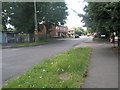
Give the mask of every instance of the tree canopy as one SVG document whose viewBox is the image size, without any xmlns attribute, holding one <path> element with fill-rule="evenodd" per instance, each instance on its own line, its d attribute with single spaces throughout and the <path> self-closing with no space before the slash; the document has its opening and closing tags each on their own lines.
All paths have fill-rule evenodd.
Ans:
<svg viewBox="0 0 120 90">
<path fill-rule="evenodd" d="M 74 29 L 76 34 L 80 35 L 85 33 L 83 28 L 81 27 L 74 27 L 71 29 Z"/>
<path fill-rule="evenodd" d="M 82 20 L 85 24 L 86 27 L 91 28 L 94 32 L 103 33 L 110 33 L 116 31 L 116 32 L 119 31 L 120 27 L 120 16 L 119 18 L 120 14 L 120 2 L 89 2 L 87 6 L 85 6 L 84 11 L 86 12 L 85 15 L 78 15 L 83 17 L 83 20 Z"/>
<path fill-rule="evenodd" d="M 10 23 L 10 24 L 14 26 L 18 32 L 33 33 L 34 33 L 34 27 L 35 29 L 34 20 L 34 3 L 32 2 L 5 2 L 1 5 L 3 5 L 2 12 L 2 19 L 3 17 L 2 23 L 4 27 L 5 30 L 6 28 L 6 24 Z M 39 23 L 44 23 L 45 27 L 46 25 L 47 30 L 49 30 L 53 24 L 54 25 L 64 24 L 68 14 L 66 10 L 67 10 L 67 8 L 65 2 L 38 2 L 36 3 L 37 13 L 37 19 L 38 25 L 39 27 Z"/>
</svg>

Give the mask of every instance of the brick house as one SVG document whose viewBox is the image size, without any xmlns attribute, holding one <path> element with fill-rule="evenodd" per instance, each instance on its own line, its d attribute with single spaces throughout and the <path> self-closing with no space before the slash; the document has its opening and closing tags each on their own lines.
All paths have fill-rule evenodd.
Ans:
<svg viewBox="0 0 120 90">
<path fill-rule="evenodd" d="M 67 33 L 69 37 L 75 35 L 75 30 L 73 29 L 69 29 Z"/>
<path fill-rule="evenodd" d="M 45 35 L 46 33 L 46 29 L 45 25 L 43 25 L 43 29 L 37 33 L 40 35 Z"/>
<path fill-rule="evenodd" d="M 67 36 L 68 28 L 67 26 L 59 25 L 61 26 L 57 26 L 56 29 L 56 36 L 59 37 L 66 37 Z"/>
<path fill-rule="evenodd" d="M 59 26 L 52 26 L 50 30 L 51 30 L 50 35 L 52 37 L 66 37 L 67 36 L 68 28 L 69 27 L 61 25 Z M 45 35 L 46 33 L 46 29 L 45 24 L 42 30 L 43 31 L 38 32 L 39 35 Z"/>
</svg>

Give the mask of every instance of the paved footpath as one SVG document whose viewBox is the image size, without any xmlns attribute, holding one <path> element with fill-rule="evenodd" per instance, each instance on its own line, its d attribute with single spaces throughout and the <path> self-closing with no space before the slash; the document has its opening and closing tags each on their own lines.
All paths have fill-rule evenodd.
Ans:
<svg viewBox="0 0 120 90">
<path fill-rule="evenodd" d="M 88 75 L 85 80 L 85 82 L 83 86 L 83 88 L 118 88 L 118 54 L 113 52 L 113 50 L 112 45 L 108 42 L 98 42 L 100 43 L 96 42 L 88 41 L 78 46 L 79 47 L 88 47 L 88 46 L 93 48 L 93 50 L 90 62 L 89 68 Z"/>
</svg>

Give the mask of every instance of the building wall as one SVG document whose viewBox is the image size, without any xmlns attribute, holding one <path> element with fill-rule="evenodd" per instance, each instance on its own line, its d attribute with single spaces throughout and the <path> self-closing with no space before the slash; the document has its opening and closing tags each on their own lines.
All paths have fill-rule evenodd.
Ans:
<svg viewBox="0 0 120 90">
<path fill-rule="evenodd" d="M 49 30 L 53 30 L 50 32 L 51 37 L 56 37 L 56 32 L 57 34 L 56 27 L 57 26 L 51 26 L 53 27 Z"/>
<path fill-rule="evenodd" d="M 39 35 L 45 35 L 46 33 L 46 28 L 44 24 L 42 31 L 38 32 Z"/>
<path fill-rule="evenodd" d="M 55 26 L 51 26 L 53 27 L 49 30 L 51 30 L 50 34 L 52 37 L 56 37 L 56 27 Z M 44 24 L 42 31 L 38 32 L 38 35 L 46 35 L 46 28 Z"/>
<path fill-rule="evenodd" d="M 50 30 L 51 30 L 50 35 L 52 37 L 60 37 L 64 34 L 65 36 L 67 34 L 68 28 L 65 26 L 59 26 L 55 27 L 57 26 L 52 26 Z M 46 33 L 46 28 L 45 25 L 43 29 L 40 33 L 39 31 L 38 34 L 43 35 L 47 34 Z"/>
<path fill-rule="evenodd" d="M 75 34 L 75 30 L 71 29 L 69 29 L 67 33 L 69 37 L 70 36 L 71 36 Z"/>
<path fill-rule="evenodd" d="M 56 36 L 61 37 L 66 37 L 67 36 L 67 32 L 68 30 L 67 26 L 57 26 L 56 29 L 58 35 Z"/>
<path fill-rule="evenodd" d="M 58 32 L 67 32 L 68 30 L 69 29 L 65 26 L 57 26 L 56 29 Z"/>
</svg>

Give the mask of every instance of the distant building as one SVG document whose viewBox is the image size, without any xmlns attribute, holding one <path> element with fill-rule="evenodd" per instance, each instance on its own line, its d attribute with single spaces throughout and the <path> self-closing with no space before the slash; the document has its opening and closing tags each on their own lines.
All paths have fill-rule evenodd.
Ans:
<svg viewBox="0 0 120 90">
<path fill-rule="evenodd" d="M 40 35 L 45 35 L 46 33 L 46 29 L 45 25 L 43 25 L 43 29 L 37 33 Z"/>
<path fill-rule="evenodd" d="M 69 37 L 73 36 L 75 34 L 75 30 L 73 29 L 68 29 L 68 32 L 67 33 Z"/>
<path fill-rule="evenodd" d="M 51 30 L 50 35 L 52 37 L 66 37 L 67 35 L 68 27 L 66 26 L 61 25 L 57 26 L 52 26 L 50 30 Z M 46 33 L 46 29 L 45 24 L 43 28 L 39 33 L 38 31 L 38 34 L 43 35 L 47 34 Z"/>
<path fill-rule="evenodd" d="M 69 27 L 65 26 L 61 25 L 62 26 L 57 26 L 56 29 L 56 37 L 66 37 L 67 36 L 68 28 Z"/>
</svg>

